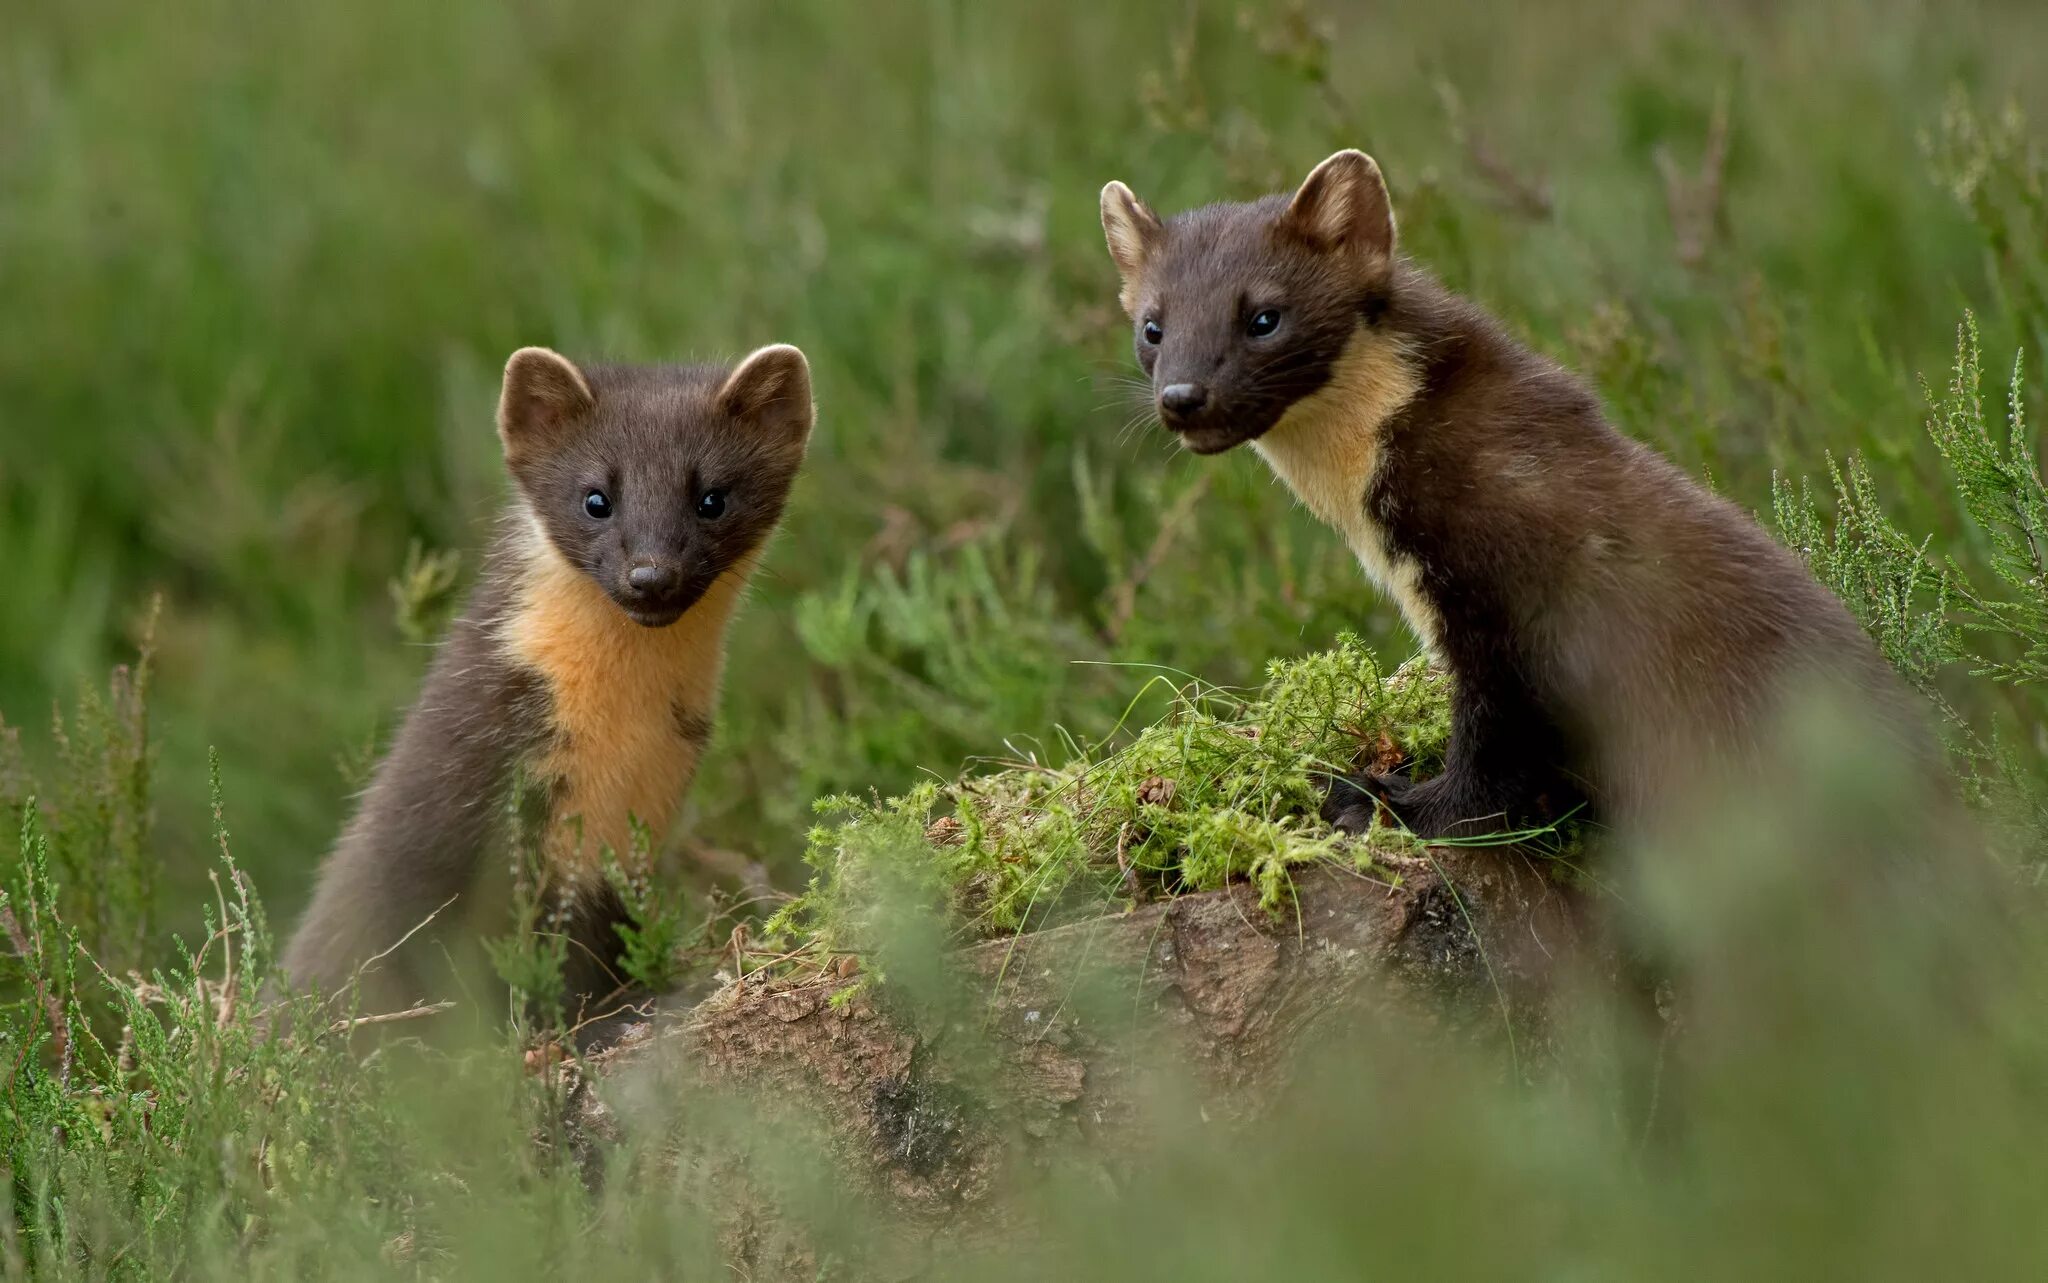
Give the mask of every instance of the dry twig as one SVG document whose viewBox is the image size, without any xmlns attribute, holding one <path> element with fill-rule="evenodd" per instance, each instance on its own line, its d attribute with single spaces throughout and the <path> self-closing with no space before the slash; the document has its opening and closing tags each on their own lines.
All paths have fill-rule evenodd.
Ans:
<svg viewBox="0 0 2048 1283">
<path fill-rule="evenodd" d="M 329 1032 L 336 1034 L 347 1033 L 358 1027 L 398 1022 L 426 1017 L 453 1008 L 456 1004 L 451 999 L 423 1004 L 400 1011 L 345 1018 L 333 1021 L 329 1027 Z"/>
</svg>

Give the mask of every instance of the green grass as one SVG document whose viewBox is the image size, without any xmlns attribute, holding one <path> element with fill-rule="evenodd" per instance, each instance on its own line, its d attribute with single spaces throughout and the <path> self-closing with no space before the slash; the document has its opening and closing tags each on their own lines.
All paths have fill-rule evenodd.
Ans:
<svg viewBox="0 0 2048 1283">
<path fill-rule="evenodd" d="M 1660 1037 L 1599 973 L 1564 969 L 1538 1064 L 1508 1057 L 1495 1038 L 1430 1034 L 1431 1019 L 1366 1010 L 1311 1043 L 1250 1121 L 1221 1110 L 1201 1076 L 1143 1038 L 1118 1041 L 1134 1010 L 1095 976 L 1074 1013 L 1137 1094 L 1111 1149 L 1084 1127 L 1000 1195 L 1036 1231 L 993 1252 L 978 1233 L 934 1238 L 898 1220 L 884 1193 L 817 1161 L 833 1144 L 784 1102 L 695 1086 L 685 1074 L 612 1084 L 624 1142 L 586 1154 L 559 1127 L 567 1082 L 535 1072 L 530 1032 L 484 1007 L 437 1012 L 428 1047 L 379 1040 L 343 1003 L 264 1008 L 272 942 L 266 916 L 232 855 L 232 808 L 212 794 L 215 893 L 195 945 L 142 972 L 115 973 L 79 873 L 103 832 L 20 808 L 20 858 L 0 894 L 9 947 L 0 977 L 0 1092 L 7 1100 L 0 1270 L 8 1278 L 503 1277 L 585 1270 L 665 1277 L 895 1277 L 902 1268 L 1003 1278 L 1496 1276 L 1517 1270 L 1591 1278 L 1921 1278 L 1951 1268 L 1971 1277 L 2029 1277 L 2048 1256 L 2033 1209 L 2043 1174 L 2039 1001 L 2048 983 L 2048 919 L 2033 891 L 1983 860 L 1972 830 L 1914 813 L 1913 792 L 1838 724 L 1802 726 L 1770 795 L 1730 799 L 1715 823 L 1603 875 L 1633 937 L 1682 980 L 1684 1025 Z M 954 825 L 935 825 L 935 785 L 888 803 L 850 804 L 811 837 L 819 878 L 782 920 L 774 949 L 855 948 L 883 1006 L 943 1021 L 929 1054 L 974 1064 L 978 981 L 948 968 L 954 943 L 1102 909 L 1125 895 L 1120 849 L 1148 893 L 1251 877 L 1282 907 L 1289 870 L 1310 860 L 1368 861 L 1376 848 L 1340 845 L 1298 813 L 1313 800 L 1304 772 L 1387 737 L 1426 761 L 1445 737 L 1442 682 L 1413 666 L 1387 676 L 1350 640 L 1334 651 L 1278 665 L 1254 697 L 1198 688 L 1118 751 L 1052 768 L 1029 763 L 965 776 L 947 789 Z M 58 796 L 124 777 L 121 756 L 76 758 L 53 783 Z M 113 790 L 107 814 L 118 832 L 150 799 Z"/>
<path fill-rule="evenodd" d="M 385 590 L 415 539 L 474 562 L 502 483 L 489 421 L 497 366 L 521 342 L 637 359 L 720 353 L 787 338 L 812 355 L 823 414 L 812 462 L 743 630 L 716 761 L 693 799 L 700 831 L 794 873 L 811 797 L 952 771 L 995 746 L 1098 736 L 1120 715 L 1124 684 L 1081 660 L 1153 662 L 1233 685 L 1350 627 L 1396 649 L 1404 634 L 1341 549 L 1248 458 L 1196 462 L 1127 420 L 1128 344 L 1093 209 L 1100 183 L 1119 175 L 1163 208 L 1288 184 L 1340 143 L 1375 150 L 1394 181 L 1407 245 L 1538 343 L 1593 375 L 1622 423 L 1761 510 L 1774 472 L 1820 473 L 1825 451 L 1862 451 L 1904 526 L 1974 558 L 1920 430 L 1919 377 L 1943 369 L 1962 307 L 1976 307 L 1994 363 L 2042 342 L 2038 138 L 2031 225 L 1997 121 L 2006 103 L 2048 119 L 2023 53 L 2045 33 L 2038 9 L 1832 5 L 1708 14 L 1674 4 L 1580 6 L 1577 20 L 1513 26 L 1435 6 L 1315 10 L 1305 35 L 1281 5 L 1245 32 L 1233 9 L 1151 5 L 1019 10 L 942 4 L 625 6 L 600 21 L 559 6 L 373 3 L 325 13 L 203 0 L 175 11 L 93 2 L 17 12 L 0 69 L 0 279 L 0 562 L 0 710 L 26 726 L 125 653 L 149 588 L 162 588 L 164 835 L 179 906 L 199 889 L 204 749 L 219 745 L 253 873 L 289 908 L 343 816 L 353 762 L 389 732 L 424 662 L 394 623 Z M 1720 231 L 1697 270 L 1678 263 L 1655 153 L 1694 166 L 1724 95 L 1730 139 Z M 1473 151 L 1551 196 L 1548 218 L 1520 211 Z"/>
<path fill-rule="evenodd" d="M 1976 420 L 1942 396 L 1964 313 L 1974 315 L 1994 428 L 2009 370 L 2026 424 L 2043 423 L 2048 317 L 2047 11 L 2030 3 L 1693 6 L 1670 0 L 1486 12 L 1439 5 L 838 3 L 297 5 L 75 3 L 0 6 L 0 746 L 0 798 L 38 794 L 40 816 L 7 880 L 21 910 L 38 832 L 49 837 L 47 908 L 115 975 L 162 970 L 160 1084 L 97 1064 L 96 1090 L 10 1101 L 12 1205 L 0 1265 L 92 1277 L 410 1269 L 442 1277 L 577 1261 L 642 1273 L 699 1267 L 716 1233 L 690 1174 L 586 1197 L 574 1172 L 526 1146 L 531 1085 L 504 1067 L 498 1012 L 465 1015 L 481 1050 L 424 1072 L 318 1041 L 289 1063 L 197 1042 L 207 1002 L 170 942 L 215 940 L 237 904 L 209 807 L 208 751 L 217 747 L 236 863 L 285 923 L 424 667 L 435 569 L 410 550 L 458 554 L 465 583 L 503 489 L 490 415 L 503 356 L 525 342 L 632 360 L 722 354 L 785 339 L 811 356 L 822 414 L 811 460 L 738 635 L 717 745 L 690 803 L 690 831 L 802 886 L 816 797 L 913 798 L 896 822 L 919 828 L 950 806 L 971 833 L 950 876 L 993 875 L 968 919 L 1008 929 L 1063 898 L 1108 896 L 1102 824 L 1150 817 L 1159 857 L 1198 846 L 1190 882 L 1283 867 L 1316 836 L 1258 828 L 1290 816 L 1327 724 L 1269 753 L 1203 738 L 1271 715 L 1262 675 L 1358 632 L 1391 671 L 1413 644 L 1344 550 L 1249 457 L 1192 460 L 1132 416 L 1128 339 L 1096 221 L 1096 190 L 1121 177 L 1161 209 L 1288 186 L 1337 146 L 1365 146 L 1388 171 L 1408 249 L 1596 384 L 1617 420 L 1753 510 L 1772 509 L 1920 682 L 1956 709 L 1992 796 L 2018 795 L 2016 845 L 2038 865 L 2041 596 L 2009 542 L 2039 489 L 1971 493 Z M 1585 1075 L 1503 1092 L 1490 1061 L 1364 1044 L 1289 1099 L 1258 1152 L 1187 1138 L 1109 1209 L 1056 1181 L 1044 1197 L 1066 1231 L 989 1273 L 1084 1265 L 1103 1272 L 1420 1274 L 1753 1277 L 1823 1260 L 1833 1275 L 1990 1273 L 2041 1257 L 2020 1212 L 2039 1175 L 2038 931 L 1982 941 L 1888 901 L 1864 915 L 1788 909 L 1763 938 L 1733 905 L 1784 873 L 1743 861 L 1745 882 L 1698 887 L 1656 928 L 1735 994 L 1696 1076 L 1670 1088 L 1697 1131 L 1649 1177 Z M 1727 146 L 1718 205 L 1679 203 L 1707 239 L 1683 262 L 1663 170 L 1694 182 L 1721 118 Z M 1021 799 L 1076 840 L 992 861 L 1004 806 Z M 792 1175 L 778 1188 L 857 1250 L 866 1209 Z M 108 666 L 132 660 L 158 593 L 147 736 Z M 1835 460 L 1850 485 L 1844 525 L 1795 496 Z M 126 1000 L 80 973 L 116 1062 Z M 1786 850 L 1790 837 L 1743 820 L 1709 852 Z M 28 1006 L 8 1021 L 10 1088 L 37 1058 Z M 1134 791 L 1154 774 L 1203 783 L 1154 816 Z M 1930 624 L 1931 579 L 1900 558 L 1923 549 L 1957 611 Z M 1939 1224 L 1954 1260 L 1928 1262 L 1913 1234 Z M 58 947 L 6 988 L 82 963 Z M 1113 782 L 1108 801 L 1059 794 L 1077 776 Z M 70 1156 L 26 1145 L 62 1115 Z M 71 1227 L 53 1241 L 22 1210 L 54 1207 Z M 187 1112 L 138 1121 L 171 1094 Z M 747 1129 L 705 1109 L 689 1125 Z"/>
</svg>

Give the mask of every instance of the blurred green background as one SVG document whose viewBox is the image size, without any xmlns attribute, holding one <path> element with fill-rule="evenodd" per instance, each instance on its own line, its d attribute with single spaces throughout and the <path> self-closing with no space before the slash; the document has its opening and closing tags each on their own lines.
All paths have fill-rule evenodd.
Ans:
<svg viewBox="0 0 2048 1283">
<path fill-rule="evenodd" d="M 821 1250 L 808 1277 L 855 1277 L 864 1241 L 899 1228 L 831 1165 L 717 1098 L 661 1097 L 715 1164 L 665 1163 L 666 1128 L 643 1126 L 595 1189 L 541 1120 L 558 1106 L 487 998 L 449 1020 L 493 1026 L 479 1052 L 388 1057 L 341 1038 L 276 1039 L 224 983 L 264 933 L 235 926 L 177 967 L 216 891 L 206 748 L 219 746 L 232 851 L 285 924 L 425 667 L 438 604 L 392 583 L 448 552 L 465 587 L 504 487 L 490 418 L 505 354 L 527 342 L 614 360 L 713 357 L 784 339 L 810 353 L 822 412 L 809 467 L 738 632 L 716 750 L 692 798 L 691 831 L 797 886 L 812 799 L 1042 756 L 1154 719 L 1161 670 L 1234 685 L 1357 628 L 1394 662 L 1414 645 L 1343 549 L 1248 455 L 1195 461 L 1144 420 L 1095 206 L 1102 182 L 1121 177 L 1162 210 L 1287 187 L 1338 146 L 1369 149 L 1389 173 L 1408 250 L 1597 385 L 1620 425 L 1759 512 L 1773 487 L 1859 456 L 1902 539 L 1850 522 L 1896 568 L 1917 544 L 1993 594 L 1988 612 L 1884 601 L 1884 621 L 1991 624 L 1932 676 L 1977 734 L 1965 766 L 2048 780 L 2048 592 L 1996 546 L 2048 528 L 2039 479 L 1971 496 L 1923 430 L 1967 311 L 1978 318 L 1994 424 L 2016 352 L 2031 441 L 2048 414 L 2048 6 L 2034 0 L 1542 4 L 800 0 L 654 4 L 0 0 L 0 801 L 39 788 L 58 889 L 26 858 L 0 880 L 27 937 L 0 948 L 1 1275 L 9 1277 L 721 1277 L 745 1258 L 718 1234 L 740 1167 Z M 1891 857 L 1984 844 L 1864 761 L 1843 733 L 1678 849 L 1626 867 L 1619 902 L 1684 986 L 1685 1020 L 1652 1031 L 1598 983 L 1551 1013 L 1556 1064 L 1528 1073 L 1498 1046 L 1454 1047 L 1368 1016 L 1315 1052 L 1254 1126 L 1210 1119 L 1201 1078 L 1167 1065 L 1146 1144 L 1077 1145 L 1018 1196 L 1032 1233 L 953 1245 L 927 1277 L 1731 1279 L 2038 1277 L 2048 1182 L 2048 939 L 2038 901 L 2048 788 L 2021 789 L 2020 855 L 1986 889 L 1962 860 L 1930 886 Z M 154 780 L 135 768 L 132 697 L 92 710 L 158 597 Z M 116 1052 L 49 1041 L 65 993 Z M 1971 676 L 1964 648 L 2014 680 Z"/>
<path fill-rule="evenodd" d="M 710 357 L 786 339 L 811 355 L 822 416 L 807 473 L 738 634 L 717 751 L 693 798 L 695 832 L 792 880 L 813 796 L 954 774 L 971 755 L 1025 756 L 1109 730 L 1152 664 L 1232 685 L 1355 626 L 1402 654 L 1411 644 L 1344 552 L 1248 455 L 1196 462 L 1134 416 L 1127 335 L 1096 221 L 1096 190 L 1121 177 L 1163 210 L 1288 186 L 1337 146 L 1366 147 L 1390 174 L 1408 250 L 1597 383 L 1619 421 L 1750 507 L 1766 507 L 1773 473 L 1822 474 L 1828 453 L 1864 452 L 1896 517 L 1968 564 L 1974 548 L 1922 432 L 1921 376 L 1942 382 L 1964 308 L 1978 311 L 1992 368 L 2048 345 L 2039 152 L 2023 121 L 2047 119 L 2048 5 L 1589 2 L 1504 9 L 1435 4 L 514 3 L 6 3 L 0 13 L 0 706 L 32 757 L 48 754 L 47 713 L 130 652 L 150 594 L 161 591 L 158 828 L 167 906 L 183 912 L 208 861 L 204 747 L 220 746 L 238 854 L 281 917 L 292 911 L 427 658 L 401 631 L 389 586 L 413 544 L 475 556 L 503 486 L 490 419 L 503 356 L 526 342 L 617 360 Z M 1976 687 L 1960 697 L 1987 716 L 2033 708 Z"/>
</svg>

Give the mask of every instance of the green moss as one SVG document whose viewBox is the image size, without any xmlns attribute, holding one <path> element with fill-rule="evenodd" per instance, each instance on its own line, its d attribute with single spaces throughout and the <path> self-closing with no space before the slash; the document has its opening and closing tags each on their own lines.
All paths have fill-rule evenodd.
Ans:
<svg viewBox="0 0 2048 1283">
<path fill-rule="evenodd" d="M 873 928 L 907 902 L 944 911 L 962 938 L 992 937 L 1092 914 L 1149 894 L 1215 889 L 1238 878 L 1255 882 L 1265 908 L 1278 914 L 1291 898 L 1291 869 L 1326 859 L 1366 865 L 1376 844 L 1345 839 L 1317 819 L 1325 772 L 1352 770 L 1362 760 L 1408 758 L 1425 772 L 1438 766 L 1450 731 L 1446 678 L 1415 660 L 1386 675 L 1358 638 L 1346 634 L 1333 650 L 1269 664 L 1265 685 L 1249 699 L 1195 682 L 1180 692 L 1168 716 L 1111 747 L 1078 751 L 1065 766 L 1018 765 L 941 784 L 927 783 L 891 800 L 832 797 L 818 804 L 826 820 L 811 831 L 806 857 L 815 872 L 807 891 L 773 920 L 769 929 L 791 946 L 815 939 L 834 947 L 859 948 L 874 942 Z"/>
</svg>

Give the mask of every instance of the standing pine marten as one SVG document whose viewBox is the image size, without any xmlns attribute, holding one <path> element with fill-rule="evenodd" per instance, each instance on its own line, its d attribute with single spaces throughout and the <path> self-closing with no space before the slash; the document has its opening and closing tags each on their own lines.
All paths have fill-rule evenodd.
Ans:
<svg viewBox="0 0 2048 1283">
<path fill-rule="evenodd" d="M 1100 215 L 1160 417 L 1193 452 L 1210 455 L 1249 441 L 1306 506 L 1337 530 L 1453 677 L 1453 727 L 1443 772 L 1424 781 L 1375 774 L 1334 783 L 1324 816 L 1350 832 L 1370 826 L 1378 799 L 1414 832 L 1427 837 L 1505 830 L 1552 817 L 1582 799 L 1609 820 L 1643 821 L 1699 772 L 1751 760 L 1795 685 L 1829 683 L 1875 717 L 1913 761 L 1928 753 L 1916 709 L 1872 643 L 1840 603 L 1748 516 L 1606 422 L 1592 392 L 1573 375 L 1514 341 L 1494 320 L 1398 255 L 1389 193 L 1373 159 L 1349 149 L 1324 160 L 1294 194 L 1205 206 L 1162 221 L 1121 182 L 1103 188 Z"/>
<path fill-rule="evenodd" d="M 453 899 L 471 893 L 487 856 L 509 857 L 507 791 L 521 778 L 546 802 L 540 841 L 554 901 L 569 910 L 569 1007 L 614 990 L 620 903 L 598 867 L 602 848 L 627 853 L 634 819 L 660 834 L 676 814 L 711 734 L 729 621 L 783 509 L 814 423 L 810 370 L 800 350 L 783 344 L 757 350 L 737 366 L 580 366 L 545 348 L 521 348 L 506 366 L 497 424 L 515 491 L 480 582 L 432 664 L 421 693 L 321 874 L 315 896 L 283 959 L 289 982 L 333 992 Z M 424 931 L 364 972 L 367 1003 L 416 1001 L 437 943 Z"/>
</svg>

